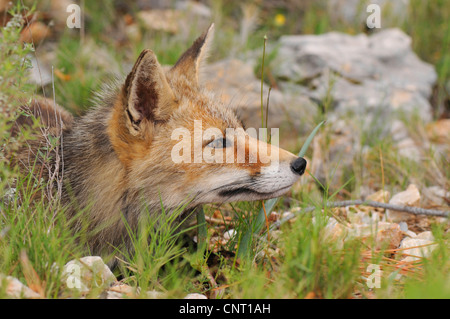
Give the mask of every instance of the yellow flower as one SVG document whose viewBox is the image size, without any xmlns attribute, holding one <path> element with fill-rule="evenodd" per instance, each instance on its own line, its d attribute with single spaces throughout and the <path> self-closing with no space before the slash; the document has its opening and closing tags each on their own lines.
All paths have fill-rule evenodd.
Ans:
<svg viewBox="0 0 450 319">
<path fill-rule="evenodd" d="M 277 15 L 276 13 L 275 19 L 274 21 L 275 25 L 279 27 L 284 25 L 286 21 L 286 17 L 283 14 L 279 13 Z"/>
</svg>

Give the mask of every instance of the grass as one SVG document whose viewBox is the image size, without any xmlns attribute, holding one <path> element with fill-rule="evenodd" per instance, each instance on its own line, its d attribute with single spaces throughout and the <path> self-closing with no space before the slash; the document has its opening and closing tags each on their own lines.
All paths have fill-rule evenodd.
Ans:
<svg viewBox="0 0 450 319">
<path fill-rule="evenodd" d="M 325 235 L 329 217 L 341 217 L 337 211 L 326 207 L 327 202 L 338 199 L 359 197 L 362 188 L 387 189 L 392 193 L 405 189 L 411 181 L 423 187 L 435 185 L 436 181 L 448 185 L 450 174 L 447 159 L 436 156 L 426 162 L 417 162 L 399 157 L 390 138 L 379 138 L 383 123 L 374 123 L 368 127 L 353 128 L 362 131 L 361 149 L 368 147 L 353 159 L 353 165 L 333 184 L 329 183 L 341 167 L 331 167 L 325 180 L 318 181 L 311 173 L 300 189 L 294 189 L 290 195 L 277 201 L 272 208 L 266 201 L 264 213 L 261 203 L 243 202 L 217 207 L 213 205 L 204 206 L 206 221 L 203 233 L 198 235 L 200 249 L 183 246 L 172 223 L 174 215 L 145 220 L 141 225 L 139 236 L 132 236 L 134 256 L 122 251 L 123 262 L 115 274 L 138 291 L 136 297 L 146 298 L 149 290 L 163 291 L 166 296 L 180 298 L 188 293 L 199 292 L 211 298 L 431 298 L 449 298 L 449 234 L 444 224 L 434 223 L 431 230 L 439 246 L 428 259 L 423 259 L 400 270 L 400 255 L 385 248 L 376 249 L 370 243 L 355 239 L 344 241 L 340 237 L 331 239 Z M 67 261 L 90 254 L 83 244 L 85 233 L 72 234 L 58 200 L 46 198 L 46 185 L 31 175 L 21 176 L 6 160 L 29 135 L 24 134 L 21 140 L 13 140 L 9 134 L 9 124 L 18 114 L 18 98 L 32 96 L 37 89 L 27 82 L 28 54 L 33 54 L 33 46 L 19 43 L 21 21 L 18 17 L 10 28 L 3 28 L 0 40 L 0 105 L 10 112 L 1 112 L 0 123 L 3 145 L 0 164 L 0 274 L 14 276 L 46 298 L 78 297 L 77 292 L 66 289 L 62 282 L 62 270 Z M 56 100 L 75 114 L 81 114 L 89 108 L 93 93 L 111 73 L 123 73 L 142 48 L 153 48 L 162 64 L 172 64 L 201 30 L 191 29 L 187 38 L 158 31 L 143 31 L 142 41 L 122 46 L 105 36 L 105 31 L 113 32 L 117 16 L 111 2 L 105 7 L 86 0 L 87 23 L 85 40 L 81 42 L 78 32 L 66 29 L 58 39 L 54 63 Z M 334 30 L 357 33 L 362 27 L 331 21 L 322 2 L 305 0 L 296 8 L 297 2 L 286 1 L 286 7 L 278 8 L 276 12 L 261 7 L 260 14 L 264 23 L 257 25 L 236 54 L 244 54 L 256 49 L 261 50 L 262 37 L 267 33 L 269 44 L 283 34 L 296 33 L 321 33 Z M 449 99 L 445 86 L 449 79 L 450 59 L 447 49 L 450 39 L 444 0 L 431 2 L 414 1 L 408 14 L 416 23 L 400 26 L 412 36 L 414 48 L 421 58 L 435 65 L 439 76 L 436 93 L 439 108 Z M 239 46 L 235 21 L 243 17 L 239 4 L 216 0 L 211 5 L 218 32 L 212 54 L 216 59 L 228 57 L 230 48 Z M 305 206 L 314 206 L 316 211 L 299 215 L 294 221 L 283 224 L 280 230 L 268 229 L 260 221 L 270 218 L 272 211 L 282 212 Z M 383 269 L 382 288 L 373 290 L 365 284 L 368 264 L 379 264 Z M 275 47 L 257 64 L 255 74 L 271 85 L 270 66 L 276 55 Z M 330 97 L 325 97 L 322 109 L 313 120 L 312 126 L 324 120 L 331 106 Z M 325 126 L 321 131 L 321 145 L 325 153 L 332 145 L 331 131 Z M 419 118 L 404 122 L 419 139 L 423 125 Z M 234 230 L 236 235 L 227 241 L 221 239 L 224 232 Z M 299 136 L 295 144 L 304 146 L 310 143 Z M 88 297 L 97 299 L 102 291 L 93 291 Z M 284 24 L 274 18 L 275 13 L 285 17 Z M 243 246 L 247 247 L 244 259 L 239 253 Z M 399 280 L 390 274 L 397 272 L 404 276 Z M 0 297 L 7 297 L 4 287 L 0 289 Z M 15 13 L 24 11 L 18 3 Z M 304 154 L 311 159 L 312 149 Z M 207 247 L 200 245 L 206 237 Z M 17 192 L 11 194 L 12 185 Z M 158 240 L 148 241 L 149 236 Z"/>
</svg>

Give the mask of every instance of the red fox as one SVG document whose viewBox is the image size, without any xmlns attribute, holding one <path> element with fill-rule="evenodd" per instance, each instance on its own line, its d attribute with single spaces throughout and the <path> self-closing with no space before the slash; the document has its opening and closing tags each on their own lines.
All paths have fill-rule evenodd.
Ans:
<svg viewBox="0 0 450 319">
<path fill-rule="evenodd" d="M 99 96 L 98 103 L 84 115 L 73 119 L 67 112 L 47 101 L 35 101 L 30 107 L 35 116 L 39 116 L 43 125 L 49 127 L 51 133 L 60 139 L 60 163 L 53 162 L 63 179 L 61 198 L 70 219 L 83 210 L 90 229 L 101 229 L 87 241 L 94 255 L 105 255 L 113 252 L 115 247 L 120 247 L 133 251 L 123 218 L 134 231 L 143 213 L 158 214 L 163 206 L 166 213 L 174 210 L 189 198 L 185 211 L 179 218 L 180 222 L 198 206 L 208 203 L 261 200 L 277 197 L 287 192 L 305 171 L 306 161 L 285 150 L 265 143 L 245 133 L 231 137 L 224 133 L 229 128 L 242 129 L 243 125 L 234 112 L 211 93 L 206 91 L 199 82 L 199 72 L 213 35 L 212 24 L 179 59 L 173 67 L 164 71 L 152 50 L 145 50 L 140 54 L 131 71 L 123 82 L 108 86 Z M 174 150 L 180 142 L 179 138 L 174 138 L 173 132 L 180 128 L 192 133 L 189 138 L 205 152 L 223 150 L 223 161 L 210 162 L 202 161 L 179 161 L 173 159 Z M 195 141 L 195 125 L 200 120 L 203 129 L 215 128 L 222 132 L 223 136 Z M 258 153 L 262 146 L 267 147 L 277 158 L 263 162 Z M 36 152 L 39 142 L 35 142 L 20 158 L 22 165 Z M 238 139 L 244 142 L 245 156 L 243 161 L 235 160 Z M 182 155 L 192 159 L 195 155 L 193 149 Z M 20 118 L 15 124 L 26 125 L 27 118 Z M 73 226 L 75 232 L 82 227 L 81 221 Z"/>
</svg>

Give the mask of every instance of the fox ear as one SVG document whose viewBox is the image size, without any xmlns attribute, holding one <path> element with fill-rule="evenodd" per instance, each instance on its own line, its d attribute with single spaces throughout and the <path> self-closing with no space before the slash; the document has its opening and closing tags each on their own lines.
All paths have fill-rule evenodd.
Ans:
<svg viewBox="0 0 450 319">
<path fill-rule="evenodd" d="M 199 70 L 203 61 L 204 61 L 207 55 L 208 50 L 213 38 L 214 32 L 214 24 L 212 23 L 209 27 L 200 37 L 195 40 L 193 44 L 188 50 L 184 52 L 176 63 L 171 70 L 171 72 L 177 72 L 185 76 L 190 82 L 196 86 L 198 86 L 199 82 L 198 78 L 199 74 Z"/>
<path fill-rule="evenodd" d="M 144 123 L 152 123 L 158 121 L 164 121 L 170 116 L 177 104 L 176 99 L 168 83 L 163 70 L 158 61 L 154 53 L 150 50 L 144 50 L 140 55 L 134 65 L 132 70 L 126 79 L 123 89 L 123 95 L 125 99 L 126 111 L 130 130 L 134 135 L 138 135 L 142 131 Z"/>
</svg>

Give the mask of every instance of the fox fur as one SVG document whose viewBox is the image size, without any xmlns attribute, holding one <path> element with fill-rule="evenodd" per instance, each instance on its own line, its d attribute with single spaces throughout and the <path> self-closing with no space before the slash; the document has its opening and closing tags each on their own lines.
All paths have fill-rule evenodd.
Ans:
<svg viewBox="0 0 450 319">
<path fill-rule="evenodd" d="M 113 252 L 115 247 L 125 248 L 132 252 L 132 245 L 123 218 L 135 232 L 144 212 L 161 213 L 161 204 L 168 213 L 174 210 L 189 199 L 185 212 L 178 217 L 180 222 L 200 205 L 207 203 L 266 199 L 280 196 L 287 191 L 305 170 L 292 170 L 292 163 L 298 161 L 298 157 L 287 151 L 268 145 L 271 151 L 279 154 L 277 163 L 235 163 L 174 163 L 171 159 L 171 150 L 177 142 L 171 139 L 172 130 L 182 126 L 193 132 L 195 120 L 202 120 L 203 128 L 214 127 L 224 131 L 228 128 L 242 128 L 242 124 L 232 108 L 223 105 L 219 98 L 204 89 L 199 82 L 199 73 L 213 34 L 213 24 L 180 58 L 172 68 L 164 71 L 152 50 L 143 50 L 125 80 L 109 86 L 98 97 L 98 102 L 85 115 L 75 118 L 52 102 L 45 100 L 37 100 L 30 105 L 31 111 L 52 134 L 60 139 L 60 159 L 63 163 L 57 167 L 64 182 L 61 196 L 68 218 L 73 218 L 82 210 L 91 230 L 101 229 L 87 240 L 92 254 L 104 256 Z M 36 154 L 43 141 L 39 139 L 17 157 L 22 166 L 30 165 L 30 154 Z M 257 153 L 261 141 L 247 137 L 246 152 Z M 17 127 L 28 124 L 26 118 L 22 117 L 17 121 Z M 81 219 L 72 226 L 75 232 L 82 228 Z M 202 148 L 208 147 L 207 143 L 203 143 Z"/>
</svg>

